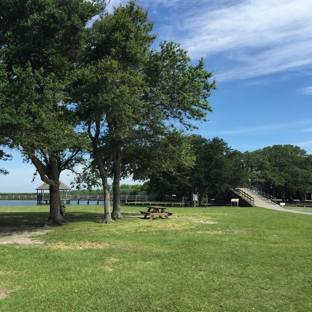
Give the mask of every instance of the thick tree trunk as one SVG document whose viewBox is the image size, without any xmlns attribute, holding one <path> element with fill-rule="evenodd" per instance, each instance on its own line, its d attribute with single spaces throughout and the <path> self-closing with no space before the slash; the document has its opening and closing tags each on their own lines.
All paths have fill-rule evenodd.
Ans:
<svg viewBox="0 0 312 312">
<path fill-rule="evenodd" d="M 304 202 L 305 200 L 305 196 L 303 196 L 302 192 L 299 190 L 297 190 L 297 196 L 300 201 L 300 202 Z"/>
<path fill-rule="evenodd" d="M 114 161 L 114 171 L 113 190 L 113 205 L 112 218 L 115 219 L 121 219 L 122 217 L 120 207 L 120 187 L 121 167 L 121 163 L 119 155 L 119 153 L 117 153 L 117 154 Z"/>
<path fill-rule="evenodd" d="M 60 170 L 58 166 L 58 160 L 54 157 L 47 158 L 48 162 L 44 165 L 34 154 L 29 152 L 31 154 L 31 158 L 32 162 L 35 166 L 40 176 L 42 181 L 49 184 L 50 198 L 50 213 L 48 219 L 44 225 L 54 226 L 55 225 L 63 225 L 65 222 L 61 214 L 60 207 L 60 196 L 59 187 L 60 181 L 59 183 Z"/>
<path fill-rule="evenodd" d="M 50 214 L 48 219 L 45 225 L 53 226 L 56 225 L 61 225 L 65 224 L 65 222 L 61 214 L 60 205 L 60 204 L 59 181 L 54 181 L 55 183 L 50 184 L 50 189 L 49 187 L 50 193 Z"/>
</svg>

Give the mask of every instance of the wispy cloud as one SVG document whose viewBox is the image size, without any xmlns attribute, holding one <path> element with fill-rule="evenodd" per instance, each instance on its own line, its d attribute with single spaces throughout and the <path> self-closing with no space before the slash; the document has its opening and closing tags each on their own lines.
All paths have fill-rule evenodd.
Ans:
<svg viewBox="0 0 312 312">
<path fill-rule="evenodd" d="M 311 124 L 312 120 L 302 120 L 300 121 L 296 121 L 284 123 L 280 123 L 264 124 L 259 126 L 243 127 L 235 129 L 227 130 L 223 130 L 218 133 L 221 135 L 236 135 L 240 134 L 251 135 L 268 133 L 272 133 L 275 131 L 286 131 L 284 130 L 290 131 L 305 132 L 312 131 L 312 128 L 308 128 L 303 130 L 301 130 L 302 125 L 305 124 Z"/>
<path fill-rule="evenodd" d="M 301 147 L 305 147 L 310 146 L 312 147 L 312 140 L 307 141 L 301 142 L 300 142 L 296 144 L 293 144 Z"/>
<path fill-rule="evenodd" d="M 312 68 L 312 17 L 312 9 L 311 0 L 209 0 L 199 0 L 192 2 L 185 0 L 137 0 L 137 4 L 151 11 L 151 20 L 156 20 L 155 29 L 159 36 L 159 40 L 175 41 L 181 44 L 188 52 L 193 59 L 205 57 L 208 68 L 213 71 L 218 81 L 226 81 L 263 76 L 276 73 Z M 115 6 L 127 3 L 127 0 L 111 0 L 109 11 Z M 311 90 L 307 89 L 305 94 L 310 94 Z"/>
<path fill-rule="evenodd" d="M 312 95 L 312 86 L 304 88 L 301 90 L 302 95 L 303 94 L 308 95 Z"/>
<path fill-rule="evenodd" d="M 195 57 L 205 56 L 207 57 L 222 53 L 223 58 L 222 62 L 227 66 L 231 62 L 231 70 L 218 70 L 218 80 L 230 80 L 269 74 L 298 68 L 304 66 L 312 66 L 312 57 L 310 52 L 312 48 L 312 21 L 311 17 L 312 9 L 310 0 L 277 0 L 273 2 L 269 0 L 253 0 L 249 1 L 238 1 L 236 5 L 222 7 L 213 11 L 202 9 L 200 14 L 186 19 L 183 24 L 183 29 L 188 35 L 182 39 L 183 46 Z"/>
</svg>

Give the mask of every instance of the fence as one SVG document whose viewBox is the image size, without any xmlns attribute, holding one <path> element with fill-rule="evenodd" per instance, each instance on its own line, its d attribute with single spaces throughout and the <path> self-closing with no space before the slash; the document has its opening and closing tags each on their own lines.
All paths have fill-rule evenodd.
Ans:
<svg viewBox="0 0 312 312">
<path fill-rule="evenodd" d="M 0 200 L 37 200 L 37 195 L 32 195 L 28 194 L 22 195 L 10 194 L 6 194 L 8 195 L 0 195 Z"/>
</svg>

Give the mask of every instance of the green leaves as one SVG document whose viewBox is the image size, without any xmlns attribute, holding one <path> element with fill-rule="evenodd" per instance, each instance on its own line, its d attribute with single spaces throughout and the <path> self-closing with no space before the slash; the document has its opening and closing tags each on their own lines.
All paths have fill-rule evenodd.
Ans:
<svg viewBox="0 0 312 312">
<path fill-rule="evenodd" d="M 202 59 L 197 66 L 192 66 L 186 51 L 180 48 L 178 44 L 171 42 L 165 42 L 160 44 L 160 51 L 150 51 L 149 60 L 144 69 L 146 76 L 146 80 L 149 86 L 146 93 L 142 96 L 143 100 L 162 112 L 162 121 L 168 120 L 173 126 L 177 122 L 187 129 L 196 128 L 194 121 L 198 120 L 203 121 L 207 113 L 212 111 L 208 101 L 211 90 L 216 89 L 215 81 L 210 81 L 212 74 L 205 70 Z"/>
<path fill-rule="evenodd" d="M 95 15 L 99 13 L 101 1 L 67 0 L 3 0 L 0 4 L 0 97 L 1 113 L 0 122 L 1 136 L 9 139 L 15 147 L 22 150 L 23 155 L 34 163 L 41 176 L 51 176 L 52 170 L 56 182 L 61 171 L 67 168 L 72 168 L 75 163 L 81 159 L 81 152 L 86 145 L 84 134 L 80 131 L 76 131 L 77 120 L 69 106 L 64 103 L 68 98 L 67 87 L 72 80 L 78 63 L 83 56 L 85 47 L 86 23 Z"/>
<path fill-rule="evenodd" d="M 289 145 L 275 145 L 252 152 L 245 153 L 245 164 L 250 173 L 251 185 L 259 187 L 269 193 L 273 192 L 277 195 L 289 199 L 298 192 L 307 193 L 311 191 L 312 178 L 310 173 L 312 169 L 311 156 L 306 153 L 307 152 L 297 146 Z"/>
</svg>

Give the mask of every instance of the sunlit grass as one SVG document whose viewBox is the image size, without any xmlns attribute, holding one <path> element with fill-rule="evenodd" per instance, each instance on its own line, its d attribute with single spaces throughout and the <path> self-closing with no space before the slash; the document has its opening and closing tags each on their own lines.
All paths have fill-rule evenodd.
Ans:
<svg viewBox="0 0 312 312">
<path fill-rule="evenodd" d="M 10 291 L 7 297 L 0 301 L 0 311 L 190 311 L 283 311 L 303 312 L 312 311 L 311 289 L 312 285 L 312 216 L 292 214 L 256 208 L 167 208 L 175 214 L 167 220 L 158 218 L 151 220 L 141 219 L 139 211 L 142 207 L 122 207 L 125 218 L 109 225 L 101 224 L 102 206 L 91 205 L 87 206 L 68 206 L 66 210 L 74 215 L 67 217 L 68 224 L 36 237 L 45 243 L 41 245 L 0 245 L 1 264 L 0 273 L 0 291 Z M 1 207 L 0 226 L 38 224 L 43 223 L 48 216 L 47 207 Z"/>
</svg>

